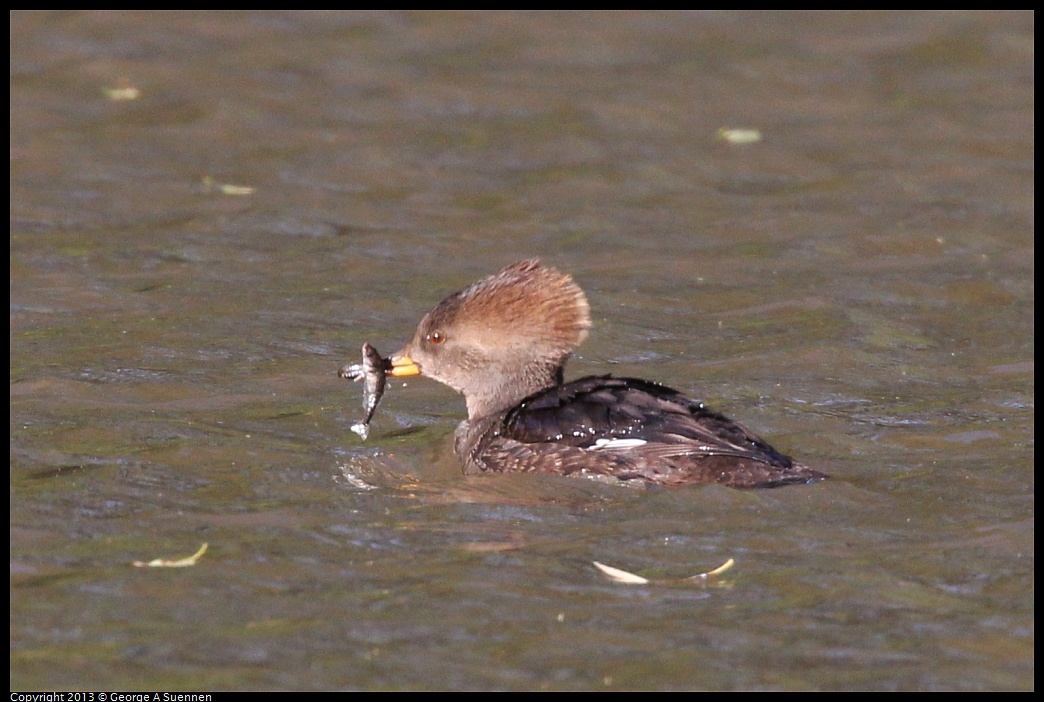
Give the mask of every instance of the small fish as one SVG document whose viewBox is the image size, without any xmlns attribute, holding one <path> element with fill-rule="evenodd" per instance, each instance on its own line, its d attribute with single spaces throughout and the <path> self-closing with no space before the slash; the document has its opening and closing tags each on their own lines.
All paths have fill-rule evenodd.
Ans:
<svg viewBox="0 0 1044 702">
<path fill-rule="evenodd" d="M 386 388 L 386 372 L 391 368 L 390 359 L 383 359 L 372 344 L 366 343 L 362 346 L 362 363 L 346 365 L 341 368 L 339 372 L 340 377 L 354 381 L 365 380 L 364 386 L 363 407 L 366 414 L 363 421 L 352 426 L 351 430 L 357 434 L 365 441 L 368 436 L 369 423 Z"/>
</svg>

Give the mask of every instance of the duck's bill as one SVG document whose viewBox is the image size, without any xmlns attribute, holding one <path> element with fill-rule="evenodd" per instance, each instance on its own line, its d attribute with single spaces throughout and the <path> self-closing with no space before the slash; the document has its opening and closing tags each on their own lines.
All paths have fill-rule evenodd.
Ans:
<svg viewBox="0 0 1044 702">
<path fill-rule="evenodd" d="M 387 360 L 386 375 L 396 377 L 405 377 L 419 375 L 421 372 L 419 365 L 404 353 L 396 353 Z"/>
</svg>

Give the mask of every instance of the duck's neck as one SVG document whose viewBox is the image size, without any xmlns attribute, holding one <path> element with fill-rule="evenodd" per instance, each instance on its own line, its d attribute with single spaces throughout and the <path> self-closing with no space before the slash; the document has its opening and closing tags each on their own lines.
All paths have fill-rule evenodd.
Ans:
<svg viewBox="0 0 1044 702">
<path fill-rule="evenodd" d="M 496 385 L 486 388 L 479 392 L 473 392 L 465 395 L 467 405 L 469 422 L 473 424 L 487 417 L 504 412 L 516 406 L 525 398 L 540 391 L 563 383 L 563 365 L 553 367 L 528 367 L 519 373 L 504 377 L 503 381 Z"/>
</svg>

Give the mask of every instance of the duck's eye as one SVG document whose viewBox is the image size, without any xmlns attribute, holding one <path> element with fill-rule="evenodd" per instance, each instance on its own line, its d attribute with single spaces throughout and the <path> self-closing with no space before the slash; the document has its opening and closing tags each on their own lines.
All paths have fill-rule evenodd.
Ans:
<svg viewBox="0 0 1044 702">
<path fill-rule="evenodd" d="M 426 339 L 431 343 L 435 345 L 441 344 L 445 339 L 444 334 L 439 331 L 435 331 L 426 335 Z"/>
</svg>

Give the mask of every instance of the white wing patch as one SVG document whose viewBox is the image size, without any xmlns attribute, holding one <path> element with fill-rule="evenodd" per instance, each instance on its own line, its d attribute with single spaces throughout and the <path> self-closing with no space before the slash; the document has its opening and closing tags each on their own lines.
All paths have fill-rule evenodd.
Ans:
<svg viewBox="0 0 1044 702">
<path fill-rule="evenodd" d="M 623 449 L 636 448 L 644 445 L 648 443 L 646 440 L 634 438 L 616 438 L 612 439 L 600 438 L 595 441 L 595 443 L 587 448 L 596 450 L 603 449 Z"/>
</svg>

